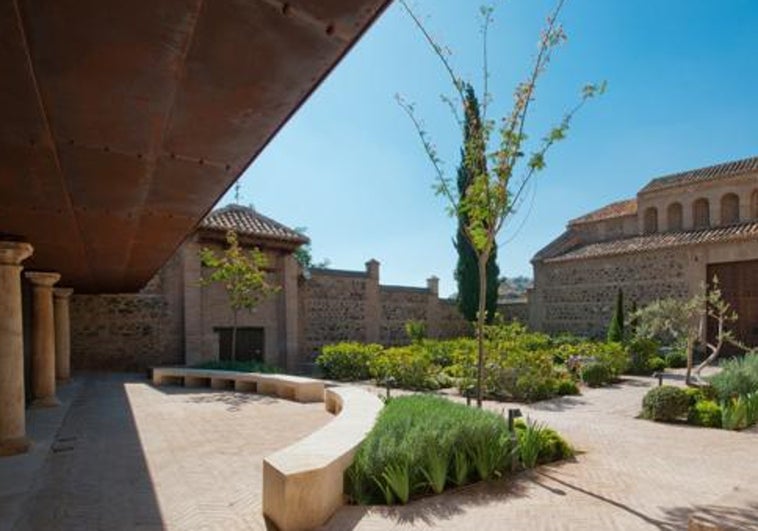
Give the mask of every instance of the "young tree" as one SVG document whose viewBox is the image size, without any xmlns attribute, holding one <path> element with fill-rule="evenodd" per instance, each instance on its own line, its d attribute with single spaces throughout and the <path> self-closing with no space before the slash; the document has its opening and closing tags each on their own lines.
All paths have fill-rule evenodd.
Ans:
<svg viewBox="0 0 758 531">
<path fill-rule="evenodd" d="M 733 331 L 727 328 L 728 324 L 738 320 L 738 315 L 723 298 L 717 277 L 714 276 L 710 290 L 703 286 L 699 292 L 689 300 L 682 300 L 669 298 L 656 301 L 640 309 L 632 316 L 637 322 L 637 335 L 643 337 L 667 337 L 680 347 L 684 348 L 687 356 L 686 383 L 691 385 L 694 362 L 694 347 L 700 339 L 704 337 L 708 319 L 716 320 L 716 333 L 713 342 L 705 341 L 705 347 L 709 354 L 706 359 L 694 368 L 695 377 L 700 383 L 702 370 L 718 358 L 724 344 L 730 343 L 742 348 L 746 348 L 736 338 Z"/>
<path fill-rule="evenodd" d="M 464 213 L 458 213 L 458 227 L 456 236 L 455 245 L 458 255 L 458 260 L 455 272 L 455 277 L 458 287 L 458 307 L 461 313 L 467 321 L 472 322 L 476 320 L 479 304 L 479 274 L 477 262 L 477 254 L 465 233 L 465 227 L 468 223 L 468 216 Z M 494 245 L 486 267 L 486 323 L 491 324 L 497 309 L 499 268 L 497 264 L 497 245 Z M 473 88 L 470 84 L 465 84 L 464 93 L 466 98 L 465 107 L 471 111 L 466 113 L 465 121 L 474 120 L 477 124 L 466 123 L 464 127 L 464 145 L 465 147 L 467 131 L 481 128 L 481 112 L 479 103 Z M 457 191 L 459 196 L 465 195 L 468 188 L 471 184 L 472 174 L 466 164 L 466 151 L 462 149 L 461 158 L 462 160 L 457 172 Z M 486 172 L 487 160 L 481 160 L 477 162 L 482 166 L 477 173 Z"/>
<path fill-rule="evenodd" d="M 619 288 L 617 294 L 615 309 L 607 332 L 607 340 L 610 342 L 621 342 L 624 337 L 624 322 L 623 299 L 623 292 L 621 288 Z"/>
<path fill-rule="evenodd" d="M 567 38 L 557 19 L 565 0 L 560 0 L 549 16 L 538 43 L 538 50 L 526 79 L 515 88 L 513 107 L 497 122 L 487 117 L 487 110 L 491 96 L 488 89 L 487 37 L 493 14 L 491 6 L 481 8 L 484 66 L 481 120 L 472 119 L 474 110 L 466 98 L 467 83 L 455 73 L 445 48 L 435 41 L 405 0 L 400 0 L 402 5 L 424 37 L 448 74 L 455 92 L 455 99 L 444 98 L 450 107 L 463 135 L 464 164 L 470 175 L 470 182 L 463 193 L 456 193 L 455 187 L 444 171 L 442 162 L 414 110 L 413 105 L 398 97 L 398 101 L 413 123 L 436 173 L 435 191 L 447 199 L 450 216 L 466 216 L 462 231 L 476 253 L 479 287 L 476 329 L 478 342 L 477 379 L 477 405 L 481 408 L 483 396 L 485 306 L 487 297 L 487 265 L 496 245 L 496 239 L 505 222 L 516 210 L 528 185 L 535 174 L 544 168 L 546 154 L 555 143 L 565 138 L 573 117 L 587 100 L 603 92 L 604 85 L 585 85 L 578 104 L 563 116 L 562 120 L 537 145 L 529 156 L 525 157 L 526 127 L 537 84 L 551 60 L 554 49 Z M 460 105 L 465 119 L 461 119 L 457 110 Z"/>
<path fill-rule="evenodd" d="M 231 360 L 236 361 L 236 342 L 238 315 L 241 310 L 252 312 L 261 302 L 278 291 L 279 287 L 271 284 L 267 281 L 265 268 L 268 264 L 265 256 L 257 247 L 247 252 L 240 246 L 236 232 L 229 230 L 226 236 L 228 246 L 221 255 L 217 255 L 212 249 L 204 248 L 199 252 L 202 265 L 210 270 L 209 275 L 201 277 L 200 284 L 205 286 L 217 283 L 223 286 L 227 294 L 233 315 Z"/>
</svg>

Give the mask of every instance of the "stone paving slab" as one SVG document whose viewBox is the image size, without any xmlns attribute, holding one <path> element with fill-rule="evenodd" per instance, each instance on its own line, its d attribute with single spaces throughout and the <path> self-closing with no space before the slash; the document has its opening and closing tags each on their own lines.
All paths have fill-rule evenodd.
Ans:
<svg viewBox="0 0 758 531">
<path fill-rule="evenodd" d="M 595 530 L 685 530 L 691 514 L 698 512 L 728 529 L 758 530 L 758 434 L 755 429 L 742 433 L 657 423 L 636 418 L 645 392 L 657 382 L 650 378 L 628 378 L 624 383 L 601 389 L 585 389 L 582 396 L 563 398 L 530 405 L 486 403 L 486 407 L 498 411 L 517 406 L 532 419 L 545 422 L 566 436 L 580 452 L 573 462 L 543 468 L 515 479 L 469 487 L 465 491 L 417 501 L 404 507 L 376 508 L 345 507 L 325 526 L 324 530 L 424 529 Z"/>
<path fill-rule="evenodd" d="M 166 387 L 155 389 L 139 376 L 95 375 L 84 378 L 56 437 L 73 447 L 68 450 L 42 453 L 33 470 L 17 472 L 36 479 L 24 497 L 28 500 L 12 509 L 22 517 L 11 528 L 16 530 L 121 529 L 231 530 L 266 529 L 261 514 L 261 465 L 263 457 L 318 429 L 332 418 L 320 404 L 302 404 L 250 394 Z M 758 530 L 758 430 L 740 433 L 662 424 L 636 419 L 643 394 L 656 382 L 648 378 L 630 378 L 622 384 L 603 389 L 586 389 L 583 395 L 518 407 L 531 417 L 557 428 L 581 451 L 574 462 L 542 468 L 514 479 L 473 486 L 397 508 L 343 507 L 323 530 L 417 529 L 494 530 L 683 530 L 693 512 L 733 529 Z M 9 461 L 0 460 L 0 493 L 15 482 L 5 471 Z M 0 522 L 6 523 L 13 500 L 0 501 Z M 500 412 L 514 405 L 487 402 L 487 407 Z M 31 412 L 32 426 L 42 418 Z"/>
<path fill-rule="evenodd" d="M 71 450 L 48 454 L 13 530 L 166 529 L 188 530 L 203 529 L 265 529 L 261 508 L 262 458 L 314 431 L 332 419 L 321 404 L 301 404 L 259 395 L 166 387 L 157 390 L 140 377 L 117 375 L 84 378 L 80 392 L 57 436 L 72 441 Z"/>
</svg>

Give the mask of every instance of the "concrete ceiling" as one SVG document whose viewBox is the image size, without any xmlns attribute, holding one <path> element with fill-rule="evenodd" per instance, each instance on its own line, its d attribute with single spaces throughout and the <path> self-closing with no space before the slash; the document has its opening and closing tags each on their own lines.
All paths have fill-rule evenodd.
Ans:
<svg viewBox="0 0 758 531">
<path fill-rule="evenodd" d="M 60 271 L 62 284 L 89 293 L 134 292 L 146 283 L 391 0 L 56 0 L 2 0 L 0 8 L 0 234 L 28 240 L 36 249 L 25 268 Z"/>
</svg>

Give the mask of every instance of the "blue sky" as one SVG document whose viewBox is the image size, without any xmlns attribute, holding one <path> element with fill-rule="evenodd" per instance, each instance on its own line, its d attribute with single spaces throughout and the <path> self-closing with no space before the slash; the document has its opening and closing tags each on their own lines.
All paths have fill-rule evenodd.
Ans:
<svg viewBox="0 0 758 531">
<path fill-rule="evenodd" d="M 502 275 L 531 275 L 530 257 L 562 232 L 568 220 L 613 201 L 630 197 L 655 176 L 758 154 L 758 2 L 751 0 L 567 0 L 562 18 L 569 40 L 558 50 L 547 74 L 541 80 L 528 132 L 539 139 L 576 99 L 585 82 L 607 80 L 609 92 L 588 104 L 576 119 L 566 140 L 549 153 L 546 170 L 535 181 L 533 201 L 528 201 L 501 235 L 498 256 Z M 392 5 L 241 177 L 241 201 L 289 226 L 306 226 L 316 261 L 328 257 L 333 268 L 361 270 L 371 257 L 381 261 L 381 283 L 423 286 L 428 276 L 439 276 L 442 296 L 456 291 L 453 275 L 456 256 L 451 240 L 456 224 L 445 213 L 445 203 L 431 191 L 434 174 L 411 123 L 393 98 L 397 92 L 414 103 L 452 176 L 459 161 L 460 131 L 439 96 L 452 90 L 441 66 L 399 5 Z M 526 75 L 544 19 L 554 2 L 546 0 L 511 0 L 496 3 L 495 22 L 490 33 L 491 117 L 499 117 L 509 108 L 513 86 Z M 458 72 L 481 88 L 481 46 L 477 2 L 466 0 L 418 0 L 412 3 L 434 35 L 454 50 L 452 60 Z M 220 204 L 231 202 L 234 194 L 228 193 Z"/>
</svg>

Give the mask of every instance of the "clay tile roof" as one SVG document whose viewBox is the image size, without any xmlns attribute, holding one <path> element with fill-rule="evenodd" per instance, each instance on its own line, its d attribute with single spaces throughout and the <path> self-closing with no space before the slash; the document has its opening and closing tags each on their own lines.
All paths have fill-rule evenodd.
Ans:
<svg viewBox="0 0 758 531">
<path fill-rule="evenodd" d="M 236 204 L 231 204 L 211 212 L 200 224 L 200 228 L 205 229 L 226 231 L 231 229 L 242 235 L 256 237 L 301 244 L 308 243 L 308 238 L 276 221 L 261 214 L 250 207 Z"/>
<path fill-rule="evenodd" d="M 531 262 L 537 262 L 545 260 L 552 257 L 559 256 L 578 246 L 582 243 L 580 238 L 572 230 L 567 230 L 535 254 Z"/>
<path fill-rule="evenodd" d="M 582 216 L 569 221 L 569 225 L 572 225 L 591 222 L 625 216 L 637 214 L 637 200 L 633 198 L 612 203 Z"/>
<path fill-rule="evenodd" d="M 644 193 L 681 185 L 694 183 L 754 172 L 758 172 L 758 156 L 687 171 L 657 178 L 653 180 L 640 190 L 640 193 Z"/>
<path fill-rule="evenodd" d="M 659 233 L 600 242 L 590 243 L 573 249 L 559 255 L 554 255 L 543 260 L 546 262 L 556 262 L 625 254 L 637 253 L 676 247 L 736 240 L 755 240 L 758 244 L 758 221 L 686 232 Z"/>
</svg>

